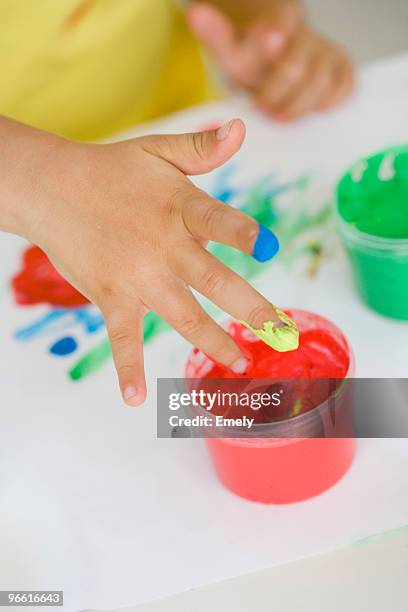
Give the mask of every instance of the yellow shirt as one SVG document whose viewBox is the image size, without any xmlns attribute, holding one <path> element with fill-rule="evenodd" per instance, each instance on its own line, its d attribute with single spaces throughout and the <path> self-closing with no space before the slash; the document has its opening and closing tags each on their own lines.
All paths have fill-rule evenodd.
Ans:
<svg viewBox="0 0 408 612">
<path fill-rule="evenodd" d="M 208 80 L 197 43 L 189 31 L 181 11 L 173 0 L 0 0 L 0 113 L 37 127 L 79 140 L 97 139 L 145 120 L 212 97 L 214 91 Z"/>
</svg>

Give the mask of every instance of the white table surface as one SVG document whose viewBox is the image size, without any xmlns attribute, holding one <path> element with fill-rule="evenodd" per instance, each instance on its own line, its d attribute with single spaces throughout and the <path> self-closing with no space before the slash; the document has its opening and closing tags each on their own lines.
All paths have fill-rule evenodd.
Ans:
<svg viewBox="0 0 408 612">
<path fill-rule="evenodd" d="M 408 527 L 363 540 L 334 552 L 305 559 L 193 590 L 171 597 L 134 607 L 122 608 L 121 612 L 203 612 L 211 610 L 222 610 L 238 612 L 268 612 L 276 610 L 283 612 L 343 612 L 347 610 L 355 612 L 408 612 Z"/>
</svg>

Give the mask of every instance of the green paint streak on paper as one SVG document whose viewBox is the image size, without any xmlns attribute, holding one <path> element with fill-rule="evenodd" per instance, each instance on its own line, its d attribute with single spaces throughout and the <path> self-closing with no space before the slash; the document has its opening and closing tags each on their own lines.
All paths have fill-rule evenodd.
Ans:
<svg viewBox="0 0 408 612">
<path fill-rule="evenodd" d="M 273 229 L 278 234 L 281 246 L 285 243 L 285 238 L 279 230 L 279 217 L 277 209 L 277 199 L 285 193 L 289 191 L 305 188 L 309 180 L 309 176 L 302 176 L 294 181 L 271 189 L 269 177 L 263 177 L 250 187 L 246 194 L 243 202 L 239 208 L 244 212 L 269 229 Z M 257 262 L 249 255 L 232 249 L 228 246 L 217 243 L 210 243 L 208 250 L 226 265 L 248 280 L 253 278 L 266 269 L 265 264 Z"/>
<path fill-rule="evenodd" d="M 266 180 L 262 179 L 250 189 L 244 203 L 240 209 L 276 233 L 279 238 L 281 249 L 280 253 L 273 261 L 279 258 L 284 261 L 290 262 L 293 258 L 285 249 L 293 239 L 297 238 L 303 233 L 327 222 L 332 214 L 332 206 L 328 203 L 324 204 L 316 211 L 306 211 L 301 206 L 293 212 L 286 214 L 279 213 L 277 206 L 277 199 L 289 191 L 301 192 L 308 187 L 310 175 L 303 175 L 295 181 L 282 187 L 274 192 L 268 194 Z M 209 248 L 210 252 L 241 276 L 249 280 L 264 272 L 267 266 L 254 260 L 251 256 L 218 243 L 210 243 Z M 306 253 L 303 249 L 296 253 L 300 255 Z"/>
<path fill-rule="evenodd" d="M 408 534 L 408 525 L 406 524 L 399 527 L 376 533 L 356 540 L 351 543 L 351 546 L 355 547 L 364 546 L 369 543 L 384 539 L 386 538 L 393 537 L 406 533 Z"/>
<path fill-rule="evenodd" d="M 286 222 L 283 219 L 281 226 L 281 230 L 279 236 L 281 245 L 285 246 L 296 237 L 307 230 L 318 226 L 326 222 L 332 216 L 332 205 L 328 203 L 324 205 L 317 211 L 313 213 L 305 213 L 303 210 L 297 217 L 290 219 Z"/>
<path fill-rule="evenodd" d="M 68 372 L 70 378 L 75 381 L 83 379 L 96 371 L 111 357 L 111 346 L 108 338 L 104 338 L 101 342 L 82 357 Z M 153 312 L 149 312 L 144 319 L 144 339 L 145 343 L 152 339 L 164 331 L 171 328 L 166 322 Z"/>
<path fill-rule="evenodd" d="M 107 360 L 111 357 L 111 349 L 109 340 L 105 337 L 104 340 L 87 353 L 69 370 L 68 374 L 71 380 L 77 381 L 82 379 L 98 370 L 103 364 Z"/>
<path fill-rule="evenodd" d="M 149 312 L 144 318 L 144 342 L 146 343 L 154 339 L 158 335 L 162 333 L 171 329 L 168 323 L 167 323 L 154 312 Z"/>
</svg>

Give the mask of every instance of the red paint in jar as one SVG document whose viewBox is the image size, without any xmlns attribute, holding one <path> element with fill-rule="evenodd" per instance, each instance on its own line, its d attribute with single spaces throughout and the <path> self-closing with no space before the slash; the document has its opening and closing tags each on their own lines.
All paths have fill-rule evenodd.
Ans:
<svg viewBox="0 0 408 612">
<path fill-rule="evenodd" d="M 301 501 L 322 493 L 336 483 L 349 469 L 355 453 L 355 441 L 353 437 L 351 420 L 347 417 L 347 421 L 344 425 L 344 437 L 317 437 L 207 438 L 206 441 L 217 473 L 222 483 L 234 493 L 251 501 L 280 504 Z M 285 311 L 297 322 L 300 333 L 299 350 L 285 353 L 278 353 L 259 340 L 245 327 L 234 321 L 229 323 L 227 330 L 241 348 L 249 360 L 249 368 L 244 378 L 233 374 L 221 366 L 214 363 L 197 349 L 193 350 L 187 363 L 185 373 L 186 378 L 193 378 L 210 384 L 212 379 L 254 378 L 273 379 L 297 379 L 293 383 L 295 389 L 301 393 L 303 381 L 308 380 L 308 394 L 297 419 L 288 419 L 282 408 L 272 414 L 260 409 L 256 416 L 255 425 L 262 427 L 272 427 L 278 422 L 284 425 L 314 417 L 317 409 L 325 417 L 329 417 L 329 407 L 322 409 L 324 379 L 337 379 L 352 378 L 354 374 L 354 362 L 351 347 L 339 328 L 327 319 L 313 313 L 294 309 Z M 349 398 L 345 397 L 339 401 L 348 402 Z"/>
</svg>

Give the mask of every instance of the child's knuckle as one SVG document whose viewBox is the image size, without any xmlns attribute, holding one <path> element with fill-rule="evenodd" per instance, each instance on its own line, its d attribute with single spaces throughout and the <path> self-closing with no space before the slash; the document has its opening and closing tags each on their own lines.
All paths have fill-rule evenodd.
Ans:
<svg viewBox="0 0 408 612">
<path fill-rule="evenodd" d="M 206 145 L 206 134 L 203 132 L 197 132 L 190 135 L 190 143 L 192 155 L 194 158 L 198 158 L 200 160 L 206 160 L 207 156 Z"/>
<path fill-rule="evenodd" d="M 225 292 L 227 283 L 226 278 L 217 270 L 211 269 L 204 272 L 203 283 L 203 287 L 205 292 L 209 297 L 214 296 L 220 296 Z"/>
<path fill-rule="evenodd" d="M 270 320 L 272 307 L 267 304 L 259 304 L 254 307 L 250 310 L 248 321 L 253 327 L 257 328 L 261 328 L 266 321 Z"/>
<path fill-rule="evenodd" d="M 179 321 L 177 326 L 182 334 L 188 337 L 188 336 L 201 337 L 206 327 L 206 320 L 205 316 L 198 314 L 184 317 Z"/>
<path fill-rule="evenodd" d="M 215 204 L 209 204 L 205 209 L 202 216 L 202 222 L 204 227 L 210 236 L 214 232 L 215 228 L 222 224 L 223 217 L 224 215 L 224 211 L 221 205 L 219 206 Z"/>
<path fill-rule="evenodd" d="M 110 339 L 113 345 L 114 345 L 118 348 L 128 346 L 130 342 L 130 338 L 129 334 L 127 330 L 121 326 L 116 327 L 112 327 L 110 331 Z"/>
</svg>

